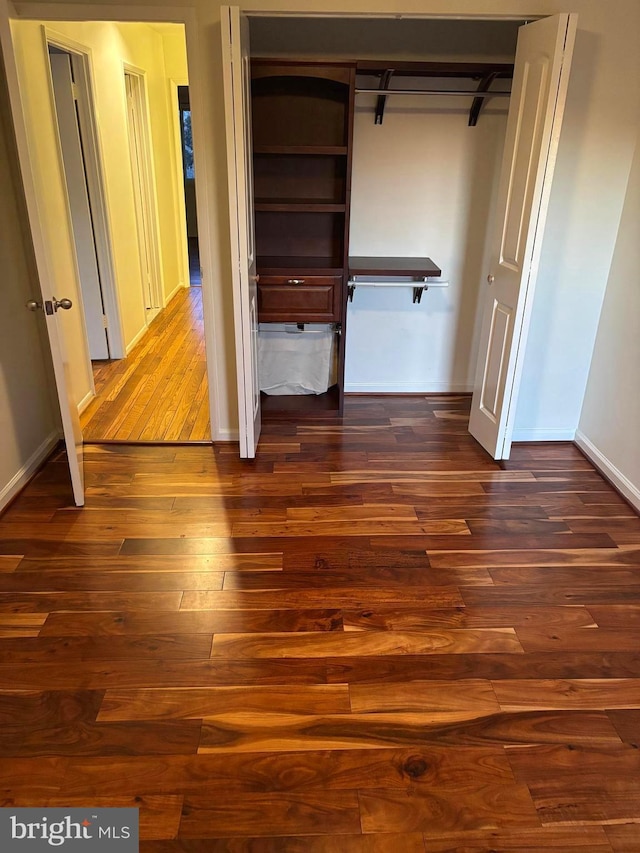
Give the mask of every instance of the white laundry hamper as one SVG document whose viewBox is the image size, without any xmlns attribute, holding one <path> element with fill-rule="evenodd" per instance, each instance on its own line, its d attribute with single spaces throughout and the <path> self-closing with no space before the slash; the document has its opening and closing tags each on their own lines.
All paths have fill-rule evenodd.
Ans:
<svg viewBox="0 0 640 853">
<path fill-rule="evenodd" d="M 336 332 L 330 324 L 305 324 L 302 331 L 294 324 L 269 324 L 260 324 L 258 335 L 259 380 L 260 390 L 269 395 L 299 395 L 322 394 L 337 382 L 337 359 Z"/>
</svg>

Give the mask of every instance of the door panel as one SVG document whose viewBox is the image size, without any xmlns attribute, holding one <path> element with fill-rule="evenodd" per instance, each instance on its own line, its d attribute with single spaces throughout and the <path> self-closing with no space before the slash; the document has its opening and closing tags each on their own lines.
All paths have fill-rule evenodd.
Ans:
<svg viewBox="0 0 640 853">
<path fill-rule="evenodd" d="M 55 298 L 76 297 L 77 277 L 69 215 L 63 204 L 65 198 L 61 162 L 56 162 L 53 103 L 50 116 L 38 112 L 30 97 L 31 92 L 21 93 L 15 52 L 10 30 L 6 4 L 0 0 L 0 36 L 27 210 L 41 295 L 33 293 L 33 298 L 53 304 Z M 73 388 L 67 339 L 79 340 L 78 306 L 74 305 L 70 311 L 52 311 L 45 315 L 64 436 L 75 504 L 84 505 L 83 447 L 76 396 Z M 48 57 L 43 37 L 41 55 L 37 56 L 36 67 L 21 65 L 20 70 L 25 77 L 31 71 L 43 82 L 49 79 Z M 53 184 L 60 192 L 46 192 Z"/>
<path fill-rule="evenodd" d="M 533 295 L 565 99 L 577 19 L 577 15 L 561 14 L 520 27 L 499 190 L 494 248 L 484 301 L 484 314 L 469 431 L 495 459 L 508 458 Z"/>
<path fill-rule="evenodd" d="M 258 333 L 258 306 L 254 222 L 250 79 L 249 29 L 247 18 L 241 15 L 237 7 L 222 6 L 221 10 L 222 20 L 222 38 L 229 187 L 229 201 L 232 247 L 232 270 L 237 370 L 240 450 L 240 458 L 254 458 L 260 434 L 261 416 L 257 353 Z"/>
<path fill-rule="evenodd" d="M 109 359 L 109 354 L 104 319 L 104 311 L 91 211 L 74 93 L 70 55 L 63 53 L 54 53 L 49 56 L 51 68 L 60 141 L 64 165 L 82 293 L 83 309 L 91 359 Z"/>
</svg>

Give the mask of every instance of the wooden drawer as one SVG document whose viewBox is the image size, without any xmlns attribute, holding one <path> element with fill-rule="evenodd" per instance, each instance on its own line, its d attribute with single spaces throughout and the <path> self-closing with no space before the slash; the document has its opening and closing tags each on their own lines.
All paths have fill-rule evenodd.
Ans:
<svg viewBox="0 0 640 853">
<path fill-rule="evenodd" d="M 258 284 L 258 317 L 261 322 L 335 322 L 341 319 L 342 276 L 307 276 L 293 274 L 286 276 L 260 276 Z"/>
</svg>

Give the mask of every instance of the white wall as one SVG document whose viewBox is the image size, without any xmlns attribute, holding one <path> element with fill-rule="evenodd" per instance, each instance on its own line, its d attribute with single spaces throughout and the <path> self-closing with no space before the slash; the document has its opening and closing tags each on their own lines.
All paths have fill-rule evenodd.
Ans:
<svg viewBox="0 0 640 853">
<path fill-rule="evenodd" d="M 26 301 L 40 297 L 29 240 L 23 198 L 17 184 L 18 166 L 13 134 L 6 121 L 9 111 L 6 95 L 4 73 L 0 68 L 0 223 L 0 269 L 2 273 L 2 310 L 0 314 L 0 510 L 11 499 L 37 464 L 57 441 L 60 433 L 48 385 L 51 380 L 41 339 L 43 321 L 42 313 L 32 313 L 25 308 Z"/>
<path fill-rule="evenodd" d="M 639 237 L 640 215 L 640 135 L 629 182 L 595 345 L 577 438 L 579 444 L 634 504 L 640 512 L 640 242 Z"/>
<path fill-rule="evenodd" d="M 431 257 L 449 282 L 447 289 L 434 287 L 423 293 L 421 303 L 413 305 L 411 288 L 357 288 L 348 310 L 345 391 L 350 392 L 472 391 L 475 372 L 475 327 L 491 205 L 506 125 L 506 107 L 496 101 L 482 112 L 476 128 L 468 127 L 469 104 L 458 98 L 389 98 L 382 125 L 374 125 L 375 96 L 357 99 L 354 132 L 350 255 Z M 424 88 L 424 82 L 403 77 L 403 88 Z M 430 80 L 428 85 L 437 87 L 441 81 Z"/>
<path fill-rule="evenodd" d="M 188 286 L 189 282 L 184 275 L 183 255 L 185 248 L 176 229 L 176 208 L 180 205 L 176 195 L 175 178 L 180 150 L 176 150 L 174 128 L 177 118 L 171 110 L 169 78 L 177 76 L 187 77 L 184 27 L 176 26 L 177 32 L 167 39 L 163 33 L 143 24 L 119 24 L 117 28 L 121 39 L 121 59 L 145 70 L 150 117 L 159 222 L 159 229 L 164 297 L 165 301 L 175 293 L 177 288 Z M 165 43 L 169 49 L 169 57 L 165 53 Z M 167 58 L 170 70 L 165 66 Z"/>
<path fill-rule="evenodd" d="M 572 434 L 578 422 L 599 315 L 615 243 L 635 139 L 633 105 L 639 94 L 637 35 L 640 24 L 640 4 L 635 0 L 474 0 L 242 0 L 241 8 L 263 11 L 288 11 L 332 13 L 392 13 L 476 16 L 551 14 L 569 9 L 579 13 L 578 35 L 572 76 L 543 253 L 517 419 L 519 434 L 537 437 Z M 193 0 L 198 22 L 193 31 L 190 75 L 195 120 L 204 141 L 197 166 L 205 189 L 199 201 L 210 213 L 210 227 L 200 236 L 205 279 L 212 291 L 204 306 L 210 327 L 209 350 L 218 367 L 213 399 L 217 409 L 217 438 L 232 438 L 237 418 L 232 296 L 230 292 L 230 256 L 219 7 L 217 0 Z M 153 0 L 140 8 L 162 20 L 171 19 L 179 0 Z M 57 3 L 18 2 L 17 9 L 23 16 L 49 7 L 54 13 Z M 101 4 L 101 17 L 110 8 L 131 11 L 117 0 Z M 184 8 L 192 8 L 191 1 L 183 0 Z"/>
</svg>

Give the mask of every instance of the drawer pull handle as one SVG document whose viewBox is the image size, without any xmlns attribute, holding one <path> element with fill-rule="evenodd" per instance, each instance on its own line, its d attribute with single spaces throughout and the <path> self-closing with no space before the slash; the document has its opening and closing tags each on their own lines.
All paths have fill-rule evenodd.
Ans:
<svg viewBox="0 0 640 853">
<path fill-rule="evenodd" d="M 286 284 L 293 285 L 297 285 L 304 284 L 306 280 L 302 279 L 289 279 Z"/>
</svg>

